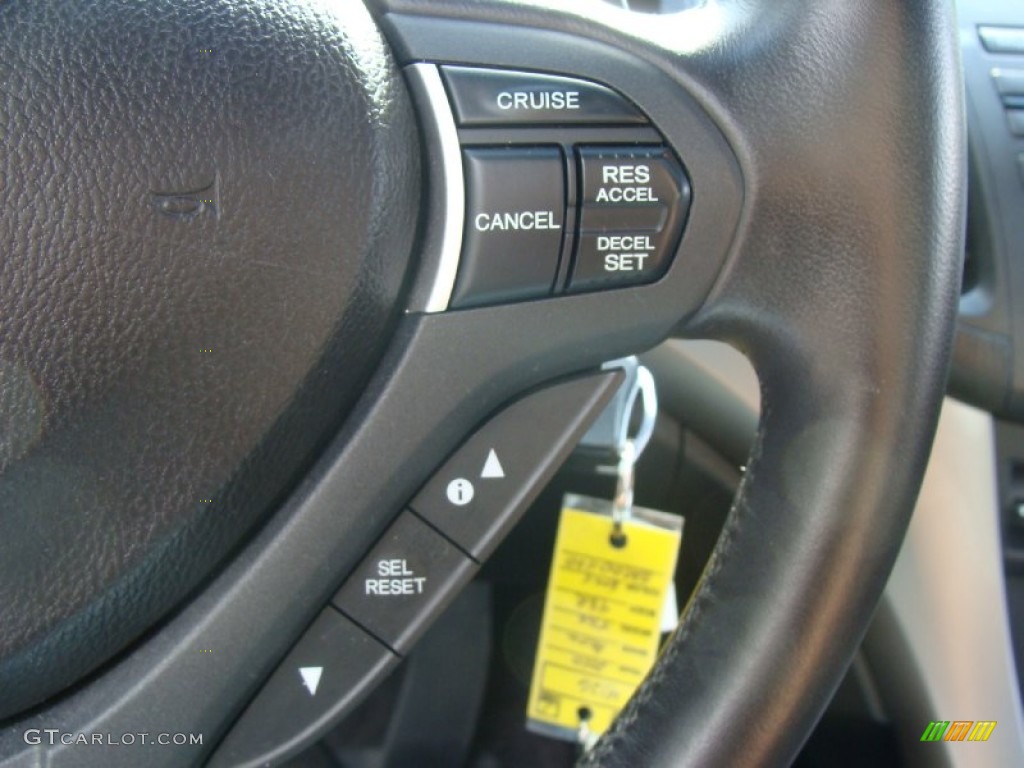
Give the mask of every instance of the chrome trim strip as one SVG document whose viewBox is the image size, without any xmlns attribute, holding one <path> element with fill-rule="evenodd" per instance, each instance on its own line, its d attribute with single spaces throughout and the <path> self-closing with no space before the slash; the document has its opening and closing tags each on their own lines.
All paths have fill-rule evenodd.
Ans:
<svg viewBox="0 0 1024 768">
<path fill-rule="evenodd" d="M 439 264 L 424 311 L 428 313 L 444 312 L 448 307 L 458 271 L 461 251 L 465 211 L 465 195 L 460 143 L 452 111 L 437 66 L 432 64 L 418 63 L 408 67 L 419 77 L 439 140 L 444 182 L 444 224 L 441 239 Z"/>
</svg>

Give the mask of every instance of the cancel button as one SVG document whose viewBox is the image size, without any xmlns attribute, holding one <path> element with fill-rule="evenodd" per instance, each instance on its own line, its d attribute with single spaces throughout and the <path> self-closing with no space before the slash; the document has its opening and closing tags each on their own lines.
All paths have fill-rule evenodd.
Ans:
<svg viewBox="0 0 1024 768">
<path fill-rule="evenodd" d="M 558 267 L 566 219 L 565 159 L 559 146 L 558 147 L 468 148 L 463 150 L 463 163 L 466 188 L 466 209 L 462 256 L 451 304 L 455 309 L 548 296 L 552 291 Z"/>
</svg>

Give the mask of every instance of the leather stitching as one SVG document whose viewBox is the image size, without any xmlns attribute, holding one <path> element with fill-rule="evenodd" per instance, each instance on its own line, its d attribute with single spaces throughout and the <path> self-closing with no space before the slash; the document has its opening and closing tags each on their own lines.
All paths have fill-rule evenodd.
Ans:
<svg viewBox="0 0 1024 768">
<path fill-rule="evenodd" d="M 621 747 L 626 738 L 636 736 L 629 730 L 642 714 L 642 709 L 657 693 L 669 673 L 674 660 L 684 649 L 686 640 L 700 620 L 706 603 L 712 600 L 714 592 L 714 578 L 729 555 L 728 550 L 742 523 L 743 514 L 747 509 L 748 490 L 753 482 L 763 449 L 764 439 L 764 426 L 770 413 L 771 403 L 767 390 L 759 378 L 762 412 L 756 437 L 740 487 L 701 583 L 685 613 L 683 623 L 671 637 L 651 672 L 628 703 L 626 708 L 616 719 L 611 729 L 605 733 L 595 746 L 578 761 L 579 766 L 598 766 Z"/>
</svg>

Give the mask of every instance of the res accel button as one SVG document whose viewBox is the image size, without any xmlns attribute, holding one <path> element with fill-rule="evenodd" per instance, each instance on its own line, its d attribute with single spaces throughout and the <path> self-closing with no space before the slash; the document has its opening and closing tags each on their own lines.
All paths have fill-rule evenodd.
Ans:
<svg viewBox="0 0 1024 768">
<path fill-rule="evenodd" d="M 566 204 L 564 159 L 560 149 L 554 147 L 508 149 L 494 148 L 474 148 L 462 150 L 466 190 L 466 218 L 462 256 L 451 307 L 461 308 L 548 295 L 552 289 L 558 266 L 563 237 Z"/>
<path fill-rule="evenodd" d="M 408 650 L 417 637 L 476 571 L 476 564 L 443 537 L 411 513 L 406 512 L 392 525 L 331 601 L 337 608 L 397 652 L 402 653 Z"/>
<path fill-rule="evenodd" d="M 445 66 L 442 70 L 459 124 L 467 127 L 476 126 L 530 124 L 633 124 L 646 122 L 645 117 L 634 106 L 610 89 L 592 82 L 566 77 L 508 70 Z"/>
<path fill-rule="evenodd" d="M 669 150 L 663 147 L 643 148 L 587 148 L 578 149 L 582 174 L 584 213 L 583 228 L 593 225 L 586 219 L 599 217 L 605 206 L 625 205 L 634 210 L 638 207 L 675 205 L 681 202 L 684 190 L 681 168 Z"/>
</svg>

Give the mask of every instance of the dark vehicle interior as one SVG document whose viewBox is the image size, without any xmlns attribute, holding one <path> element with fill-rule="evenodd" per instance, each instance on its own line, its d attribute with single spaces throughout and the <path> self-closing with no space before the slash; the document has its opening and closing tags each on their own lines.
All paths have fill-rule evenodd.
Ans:
<svg viewBox="0 0 1024 768">
<path fill-rule="evenodd" d="M 5 0 L 0 18 L 0 768 L 539 766 L 1024 766 L 1024 192 L 1024 6 L 1010 0 L 292 0 Z"/>
</svg>

